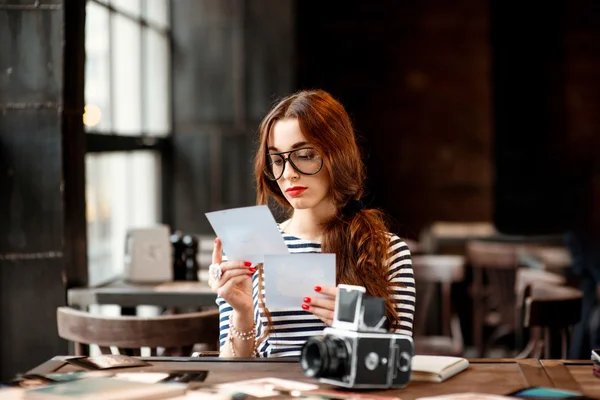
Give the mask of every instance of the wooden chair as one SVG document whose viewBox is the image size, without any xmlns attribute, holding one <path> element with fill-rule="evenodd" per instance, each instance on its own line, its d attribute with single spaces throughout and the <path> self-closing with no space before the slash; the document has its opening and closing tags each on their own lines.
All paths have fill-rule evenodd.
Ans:
<svg viewBox="0 0 600 400">
<path fill-rule="evenodd" d="M 528 268 L 518 268 L 516 271 L 515 287 L 516 303 L 518 308 L 523 304 L 526 293 L 526 288 L 534 286 L 565 286 L 567 283 L 567 279 L 563 276 L 553 272 L 543 270 Z"/>
<path fill-rule="evenodd" d="M 67 307 L 58 307 L 57 312 L 58 333 L 60 337 L 75 343 L 75 355 L 85 355 L 84 346 L 94 344 L 99 346 L 101 353 L 106 354 L 111 354 L 111 346 L 117 347 L 121 354 L 135 355 L 139 356 L 142 347 L 149 347 L 152 355 L 158 355 L 157 348 L 164 348 L 162 355 L 174 355 L 189 356 L 195 344 L 200 343 L 206 343 L 209 351 L 218 348 L 219 324 L 219 315 L 216 309 L 202 312 L 145 318 L 128 316 L 110 317 L 93 314 Z"/>
<path fill-rule="evenodd" d="M 517 256 L 520 245 L 513 243 L 508 243 L 480 240 L 467 241 L 466 248 L 466 254 L 473 271 L 473 280 L 471 288 L 471 293 L 473 305 L 473 341 L 478 353 L 478 357 L 485 357 L 488 342 L 484 337 L 484 329 L 491 326 L 495 329 L 489 341 L 490 343 L 501 337 L 515 332 L 516 324 L 516 318 L 515 314 L 516 306 L 514 295 L 516 269 L 518 265 L 518 260 Z"/>
<path fill-rule="evenodd" d="M 527 346 L 517 357 L 521 357 L 548 358 L 559 358 L 566 359 L 573 327 L 579 321 L 581 313 L 581 303 L 583 295 L 581 291 L 574 288 L 549 284 L 536 284 L 525 288 L 524 307 L 524 326 L 530 328 L 530 340 Z M 560 354 L 556 354 L 553 348 L 554 344 L 560 344 Z"/>
<path fill-rule="evenodd" d="M 524 324 L 525 302 L 525 297 L 530 291 L 532 286 L 563 286 L 567 284 L 567 280 L 564 276 L 548 271 L 541 269 L 536 269 L 529 267 L 521 267 L 516 270 L 515 293 L 516 300 L 515 304 L 516 308 L 516 327 L 515 348 L 519 350 L 525 348 L 516 357 L 525 357 L 526 354 L 530 354 L 532 350 L 523 345 L 529 334 L 525 328 Z M 532 345 L 530 341 L 527 346 Z"/>
<path fill-rule="evenodd" d="M 417 255 L 412 258 L 413 268 L 417 289 L 418 299 L 416 308 L 414 336 L 415 350 L 416 354 L 463 355 L 463 338 L 459 318 L 452 310 L 451 285 L 464 279 L 464 257 L 447 255 Z M 427 317 L 431 315 L 440 315 L 440 310 L 431 310 L 431 303 L 436 298 L 441 302 L 441 327 L 442 335 L 426 335 L 426 325 L 429 321 Z M 439 290 L 441 298 L 435 297 Z"/>
</svg>

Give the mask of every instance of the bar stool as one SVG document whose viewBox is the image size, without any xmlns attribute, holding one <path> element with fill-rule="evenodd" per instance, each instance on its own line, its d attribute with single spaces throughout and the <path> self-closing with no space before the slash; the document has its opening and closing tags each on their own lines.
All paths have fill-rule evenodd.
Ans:
<svg viewBox="0 0 600 400">
<path fill-rule="evenodd" d="M 540 269 L 536 269 L 529 267 L 519 267 L 516 272 L 515 292 L 516 300 L 516 349 L 522 350 L 524 341 L 529 333 L 524 327 L 525 297 L 530 291 L 532 286 L 565 286 L 568 280 L 563 276 L 556 273 Z M 524 348 L 517 357 L 532 353 L 530 349 Z M 527 345 L 532 345 L 531 340 Z M 533 328 L 534 331 L 538 328 Z"/>
<path fill-rule="evenodd" d="M 574 288 L 549 284 L 536 284 L 525 289 L 524 306 L 524 326 L 530 328 L 530 340 L 527 346 L 517 357 L 523 358 L 528 357 L 540 358 L 543 354 L 543 358 L 559 358 L 566 359 L 570 343 L 573 326 L 580 320 L 581 310 L 581 302 L 583 295 L 581 291 Z M 560 355 L 555 354 L 552 347 L 556 343 L 560 343 Z"/>
<path fill-rule="evenodd" d="M 514 296 L 515 280 L 515 272 L 518 266 L 517 257 L 518 244 L 478 240 L 471 240 L 466 243 L 466 254 L 473 271 L 473 281 L 471 287 L 471 293 L 473 304 L 473 341 L 479 357 L 485 357 L 487 343 L 484 337 L 484 327 L 493 326 L 495 330 L 490 339 L 490 343 L 506 334 L 515 333 L 515 312 L 516 308 Z"/>
<path fill-rule="evenodd" d="M 459 318 L 452 308 L 451 285 L 464 279 L 464 267 L 465 261 L 463 256 L 439 255 L 415 255 L 412 260 L 415 281 L 418 288 L 417 294 L 419 298 L 416 309 L 414 337 L 415 349 L 416 354 L 429 354 L 458 356 L 462 355 L 464 344 Z M 441 315 L 440 322 L 442 335 L 425 335 L 426 329 L 425 325 L 429 322 L 427 317 L 433 315 L 439 315 L 440 309 L 432 310 L 432 303 L 434 299 L 438 299 L 441 306 Z M 435 298 L 439 288 L 442 298 Z"/>
</svg>

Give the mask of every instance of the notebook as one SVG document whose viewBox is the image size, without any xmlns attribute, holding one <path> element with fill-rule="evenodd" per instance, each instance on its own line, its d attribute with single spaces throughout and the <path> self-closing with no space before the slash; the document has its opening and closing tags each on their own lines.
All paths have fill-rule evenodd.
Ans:
<svg viewBox="0 0 600 400">
<path fill-rule="evenodd" d="M 72 399 L 91 400 L 134 400 L 143 399 L 154 400 L 167 399 L 186 394 L 185 393 L 187 386 L 183 384 L 167 383 L 148 383 L 136 382 L 111 378 L 88 378 L 61 383 L 53 384 L 47 386 L 26 390 L 22 399 L 29 400 L 68 400 Z"/>
<path fill-rule="evenodd" d="M 442 382 L 464 370 L 470 365 L 467 359 L 459 357 L 420 355 L 415 355 L 412 359 L 412 366 L 411 381 L 436 382 Z"/>
</svg>

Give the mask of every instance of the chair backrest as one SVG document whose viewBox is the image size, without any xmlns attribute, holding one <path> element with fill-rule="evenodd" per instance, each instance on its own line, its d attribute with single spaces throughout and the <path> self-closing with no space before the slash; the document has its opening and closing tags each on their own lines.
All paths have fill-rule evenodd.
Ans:
<svg viewBox="0 0 600 400">
<path fill-rule="evenodd" d="M 583 295 L 581 291 L 572 287 L 539 284 L 527 287 L 525 293 L 525 308 L 524 325 L 565 329 L 576 324 L 580 320 L 581 308 L 581 303 Z"/>
<path fill-rule="evenodd" d="M 464 279 L 465 261 L 464 256 L 444 255 L 418 255 L 412 257 L 412 261 L 418 297 L 418 305 L 416 309 L 414 334 L 416 348 L 422 354 L 435 354 L 460 355 L 463 349 L 462 336 L 458 319 L 452 310 L 451 285 Z M 432 321 L 427 320 L 433 316 L 441 316 L 439 324 L 443 335 L 439 336 L 425 335 L 426 325 Z M 442 309 L 432 309 L 433 299 L 438 299 Z M 441 298 L 435 297 L 439 293 Z"/>
<path fill-rule="evenodd" d="M 145 318 L 129 316 L 111 317 L 93 314 L 66 307 L 58 307 L 57 312 L 57 323 L 59 336 L 76 344 L 76 353 L 81 353 L 82 344 L 87 345 L 94 344 L 99 346 L 102 353 L 109 354 L 112 346 L 117 347 L 120 353 L 139 355 L 141 347 L 150 347 L 151 354 L 156 356 L 156 349 L 160 347 L 166 349 L 164 354 L 173 355 L 190 355 L 194 344 L 201 343 L 206 343 L 212 348 L 217 346 L 219 325 L 218 316 L 218 310 Z"/>
<path fill-rule="evenodd" d="M 530 268 L 518 268 L 516 272 L 515 291 L 517 307 L 518 306 L 522 305 L 525 297 L 526 288 L 533 286 L 551 285 L 558 286 L 562 286 L 566 284 L 567 280 L 564 276 L 548 271 Z"/>
</svg>

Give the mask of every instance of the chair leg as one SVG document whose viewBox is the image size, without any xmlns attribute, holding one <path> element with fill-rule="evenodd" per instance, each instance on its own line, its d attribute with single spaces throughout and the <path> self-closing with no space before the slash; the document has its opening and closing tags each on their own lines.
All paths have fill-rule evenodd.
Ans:
<svg viewBox="0 0 600 400">
<path fill-rule="evenodd" d="M 477 351 L 478 357 L 483 358 L 485 351 L 483 341 L 483 307 L 482 300 L 483 302 L 482 289 L 482 271 L 478 268 L 473 268 L 473 288 L 472 292 L 473 306 L 473 343 Z"/>
<path fill-rule="evenodd" d="M 450 327 L 450 333 L 452 340 L 452 348 L 458 352 L 458 353 L 462 353 L 464 350 L 464 341 L 460 324 L 460 321 L 458 315 L 454 315 L 451 320 Z"/>
<path fill-rule="evenodd" d="M 84 351 L 83 344 L 81 343 L 76 342 L 75 344 L 74 342 L 74 348 L 75 356 L 82 356 L 85 354 Z"/>
<path fill-rule="evenodd" d="M 524 358 L 528 358 L 534 351 L 537 345 L 537 340 L 532 338 L 527 344 L 527 346 L 518 354 L 514 357 L 520 359 Z"/>
<path fill-rule="evenodd" d="M 539 358 L 540 349 L 542 345 L 542 341 L 540 335 L 540 331 L 538 327 L 532 327 L 530 330 L 530 339 L 525 347 L 520 353 L 516 355 L 516 358 L 527 358 L 535 356 L 535 358 Z"/>
<path fill-rule="evenodd" d="M 540 359 L 542 356 L 544 344 L 545 343 L 541 340 L 537 342 L 534 350 L 532 354 L 533 358 L 538 359 Z"/>
<path fill-rule="evenodd" d="M 543 328 L 544 334 L 544 358 L 549 359 L 551 358 L 551 339 L 550 330 L 547 326 Z"/>
<path fill-rule="evenodd" d="M 561 359 L 567 359 L 568 344 L 567 335 L 568 335 L 566 331 L 569 328 L 565 328 L 560 330 L 561 346 Z"/>
</svg>

